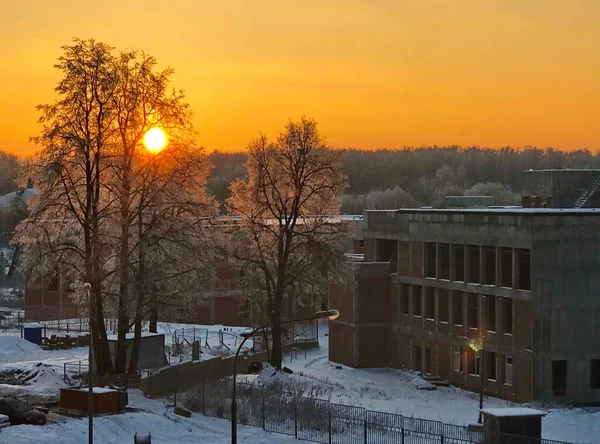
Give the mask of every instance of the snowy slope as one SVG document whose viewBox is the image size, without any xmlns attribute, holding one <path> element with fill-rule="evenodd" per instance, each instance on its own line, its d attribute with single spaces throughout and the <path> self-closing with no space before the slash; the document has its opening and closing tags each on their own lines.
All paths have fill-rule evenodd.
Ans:
<svg viewBox="0 0 600 444">
<path fill-rule="evenodd" d="M 152 443 L 179 443 L 192 442 L 218 444 L 226 444 L 230 442 L 230 423 L 225 420 L 208 418 L 201 415 L 193 415 L 190 419 L 173 415 L 172 408 L 167 408 L 163 402 L 146 399 L 137 391 L 130 391 L 130 406 L 140 410 L 136 412 L 97 417 L 94 420 L 94 443 L 101 444 L 130 443 L 135 435 L 152 435 Z M 43 426 L 15 426 L 0 430 L 0 444 L 79 444 L 87 442 L 87 420 L 68 419 L 60 423 Z M 240 442 L 263 444 L 293 443 L 298 441 L 281 435 L 267 433 L 261 429 L 238 426 L 238 438 Z"/>
<path fill-rule="evenodd" d="M 273 376 L 273 369 L 267 369 L 257 376 L 242 376 L 251 383 L 272 384 L 274 389 L 300 392 L 306 396 L 316 397 L 340 404 L 361 406 L 367 409 L 400 414 L 405 416 L 440 421 L 464 426 L 477 421 L 480 395 L 454 387 L 440 387 L 434 391 L 418 390 L 418 386 L 427 385 L 415 372 L 390 369 L 354 369 L 332 363 L 328 359 L 328 338 L 324 336 L 327 328 L 320 328 L 320 348 L 306 353 L 298 353 L 295 357 L 287 353 L 285 365 L 294 370 L 293 376 L 282 373 Z M 600 408 L 594 408 L 563 408 L 553 409 L 547 406 L 537 404 L 532 407 L 548 412 L 547 416 L 543 419 L 543 438 L 581 443 L 600 443 Z M 510 407 L 519 405 L 495 398 L 484 397 L 484 407 L 491 408 Z"/>
</svg>

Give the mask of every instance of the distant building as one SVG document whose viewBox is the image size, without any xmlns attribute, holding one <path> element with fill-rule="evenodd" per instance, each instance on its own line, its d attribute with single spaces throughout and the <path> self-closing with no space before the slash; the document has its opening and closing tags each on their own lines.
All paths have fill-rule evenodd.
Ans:
<svg viewBox="0 0 600 444">
<path fill-rule="evenodd" d="M 190 304 L 182 299 L 175 299 L 159 306 L 159 321 L 190 323 L 209 325 L 247 326 L 257 324 L 257 316 L 244 301 L 244 292 L 248 290 L 243 287 L 238 271 L 225 261 L 216 261 L 211 264 L 210 273 L 204 288 L 200 290 Z M 25 316 L 28 321 L 43 321 L 59 319 L 76 318 L 85 315 L 86 311 L 79 310 L 70 296 L 72 290 L 67 279 L 57 268 L 54 272 L 28 280 L 25 293 Z M 351 237 L 345 239 L 341 249 L 350 253 L 362 253 L 362 240 L 358 241 L 354 240 L 354 236 L 362 236 L 363 215 L 357 216 L 336 216 L 335 220 L 352 223 L 355 229 Z M 239 222 L 240 218 L 223 216 L 217 219 L 225 226 Z M 312 313 L 312 307 L 294 307 L 299 316 L 308 315 L 307 309 Z M 325 288 L 322 294 L 313 296 L 324 301 L 327 297 Z"/>
<path fill-rule="evenodd" d="M 364 263 L 356 263 L 353 280 L 344 285 L 330 285 L 329 306 L 340 310 L 341 316 L 330 324 L 330 360 L 354 367 L 391 367 L 412 369 L 439 376 L 454 384 L 474 390 L 479 390 L 482 357 L 468 346 L 471 339 L 483 337 L 485 341 L 485 390 L 488 394 L 519 402 L 535 401 L 579 404 L 600 403 L 600 226 L 600 208 L 572 209 L 581 195 L 595 186 L 599 171 L 590 175 L 576 192 L 568 193 L 559 174 L 554 171 L 551 190 L 542 195 L 550 205 L 571 202 L 571 208 L 413 209 L 365 212 Z M 585 207 L 594 204 L 595 192 L 589 192 Z M 567 172 L 564 180 L 574 178 L 579 175 Z"/>
</svg>

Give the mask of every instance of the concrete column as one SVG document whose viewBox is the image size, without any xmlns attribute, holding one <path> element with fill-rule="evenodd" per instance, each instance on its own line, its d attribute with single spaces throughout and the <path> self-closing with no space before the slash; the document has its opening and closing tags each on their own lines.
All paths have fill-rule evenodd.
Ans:
<svg viewBox="0 0 600 444">
<path fill-rule="evenodd" d="M 501 287 L 502 281 L 502 248 L 497 246 L 496 247 L 496 276 L 495 283 L 496 287 Z"/>
<path fill-rule="evenodd" d="M 483 246 L 479 245 L 479 256 L 480 254 L 479 261 L 479 283 L 482 284 L 485 282 L 485 270 L 484 251 Z"/>
<path fill-rule="evenodd" d="M 441 274 L 441 265 L 440 244 L 436 242 L 436 258 L 435 271 L 435 275 L 436 279 L 440 279 Z"/>
<path fill-rule="evenodd" d="M 465 244 L 465 252 L 464 256 L 465 264 L 465 284 L 470 281 L 469 280 L 469 273 L 471 272 L 471 268 L 469 265 L 469 246 Z"/>
<path fill-rule="evenodd" d="M 513 248 L 512 251 L 512 267 L 513 271 L 512 276 L 512 288 L 515 289 L 517 288 L 518 280 L 518 275 L 519 269 L 518 271 L 517 257 L 517 253 L 515 248 Z"/>
</svg>

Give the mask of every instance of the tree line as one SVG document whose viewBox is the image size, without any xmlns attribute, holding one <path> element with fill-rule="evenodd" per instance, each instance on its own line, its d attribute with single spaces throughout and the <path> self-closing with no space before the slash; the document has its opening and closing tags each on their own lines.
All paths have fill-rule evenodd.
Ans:
<svg viewBox="0 0 600 444">
<path fill-rule="evenodd" d="M 585 168 L 600 168 L 600 155 L 587 150 L 561 151 L 548 148 L 527 147 L 523 149 L 507 147 L 496 149 L 480 147 L 432 146 L 394 150 L 381 150 L 375 151 L 348 149 L 342 150 L 342 170 L 346 176 L 348 185 L 343 196 L 342 212 L 348 214 L 361 214 L 364 209 L 379 209 L 418 206 L 441 206 L 446 195 L 493 195 L 498 205 L 508 205 L 519 204 L 519 197 L 525 189 L 522 171 L 530 169 Z M 228 153 L 214 151 L 209 156 L 217 174 L 209 178 L 208 188 L 218 201 L 227 197 L 228 191 L 227 185 L 231 180 L 244 175 L 245 153 Z"/>
</svg>

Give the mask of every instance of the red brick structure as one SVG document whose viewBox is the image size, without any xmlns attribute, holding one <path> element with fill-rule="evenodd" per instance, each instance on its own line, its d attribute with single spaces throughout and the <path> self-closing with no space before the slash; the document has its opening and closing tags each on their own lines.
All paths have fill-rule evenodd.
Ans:
<svg viewBox="0 0 600 444">
<path fill-rule="evenodd" d="M 25 295 L 25 321 L 44 321 L 60 319 L 70 319 L 79 318 L 81 314 L 70 296 L 70 290 L 67 281 L 61 273 L 57 269 L 56 273 L 43 275 L 36 279 L 26 284 Z"/>
</svg>

